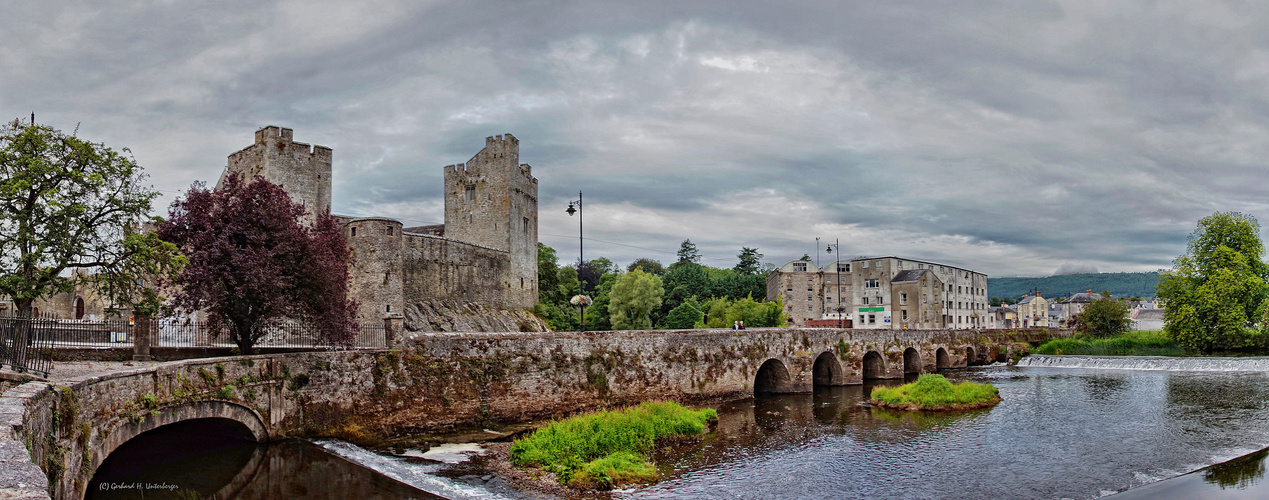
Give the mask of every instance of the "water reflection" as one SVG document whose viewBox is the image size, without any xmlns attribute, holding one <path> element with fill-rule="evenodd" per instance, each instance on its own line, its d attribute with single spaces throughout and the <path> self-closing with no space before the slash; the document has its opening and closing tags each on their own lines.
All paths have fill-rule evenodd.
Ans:
<svg viewBox="0 0 1269 500">
<path fill-rule="evenodd" d="M 157 499 L 224 498 L 421 498 L 434 499 L 439 497 L 426 493 L 333 455 L 310 443 L 292 440 L 263 444 L 256 444 L 238 423 L 221 419 L 201 419 L 165 426 L 140 435 L 116 449 L 98 469 L 89 485 L 85 498 L 94 499 L 136 498 Z"/>
<path fill-rule="evenodd" d="M 1269 452 L 1267 448 L 1221 464 L 1215 465 L 1203 471 L 1203 480 L 1209 483 L 1218 485 L 1223 489 L 1229 488 L 1244 489 L 1257 485 L 1263 477 L 1265 472 L 1265 459 Z"/>
<path fill-rule="evenodd" d="M 953 413 L 892 411 L 872 407 L 865 402 L 874 385 L 894 385 L 903 381 L 869 381 L 868 385 L 820 388 L 812 394 L 772 395 L 721 406 L 715 432 L 694 446 L 658 451 L 654 458 L 661 468 L 663 482 L 617 496 L 647 498 L 1093 498 L 1185 473 L 1269 444 L 1269 376 L 1260 374 L 1135 372 L 997 366 L 947 372 L 948 379 L 991 382 L 1005 400 L 994 408 Z M 1263 460 L 1248 460 L 1213 469 L 1196 479 L 1210 478 L 1209 487 L 1263 484 Z"/>
</svg>

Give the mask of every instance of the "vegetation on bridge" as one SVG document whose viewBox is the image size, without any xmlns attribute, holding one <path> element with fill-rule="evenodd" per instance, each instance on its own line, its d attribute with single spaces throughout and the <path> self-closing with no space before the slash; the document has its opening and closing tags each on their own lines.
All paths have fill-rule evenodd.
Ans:
<svg viewBox="0 0 1269 500">
<path fill-rule="evenodd" d="M 654 481 L 658 475 L 654 466 L 643 455 L 652 450 L 658 440 L 676 437 L 689 437 L 704 434 L 708 420 L 718 418 L 715 409 L 690 410 L 672 402 L 648 402 L 628 409 L 596 412 L 553 422 L 524 439 L 515 441 L 510 450 L 512 464 L 522 467 L 531 466 L 555 473 L 560 483 L 583 489 L 609 489 L 616 486 Z"/>
<path fill-rule="evenodd" d="M 916 382 L 896 387 L 875 387 L 870 396 L 872 404 L 888 408 L 907 410 L 960 410 L 993 406 L 1001 401 L 998 390 L 990 384 L 981 384 L 970 382 L 952 383 L 943 376 L 936 374 L 922 374 Z"/>
</svg>

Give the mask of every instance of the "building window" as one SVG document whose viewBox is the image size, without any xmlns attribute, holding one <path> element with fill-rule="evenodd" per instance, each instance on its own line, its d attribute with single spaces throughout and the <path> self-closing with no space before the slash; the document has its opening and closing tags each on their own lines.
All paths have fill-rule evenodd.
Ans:
<svg viewBox="0 0 1269 500">
<path fill-rule="evenodd" d="M 875 324 L 876 322 L 876 315 L 872 314 L 868 314 L 868 323 L 871 324 Z"/>
<path fill-rule="evenodd" d="M 877 304 L 880 305 L 884 304 L 884 298 L 879 296 L 876 301 Z"/>
<path fill-rule="evenodd" d="M 902 262 L 901 260 L 897 262 L 897 268 L 902 269 L 903 267 L 903 260 Z"/>
<path fill-rule="evenodd" d="M 862 264 L 862 268 L 868 268 L 869 266 L 869 262 L 867 261 L 863 261 Z"/>
<path fill-rule="evenodd" d="M 918 264 L 918 269 L 924 269 L 924 265 L 922 264 Z"/>
<path fill-rule="evenodd" d="M 881 269 L 881 261 L 877 261 L 877 269 Z"/>
<path fill-rule="evenodd" d="M 813 297 L 812 296 L 808 296 L 807 299 L 808 302 L 812 302 L 813 301 Z"/>
<path fill-rule="evenodd" d="M 524 217 L 522 222 L 523 224 L 523 232 L 527 234 L 528 233 L 530 232 L 530 222 L 529 218 L 525 217 Z"/>
<path fill-rule="evenodd" d="M 908 319 L 908 311 L 905 309 L 901 311 L 901 317 L 903 321 L 907 321 Z"/>
<path fill-rule="evenodd" d="M 791 292 L 793 289 L 794 288 L 790 285 L 788 285 L 786 291 Z"/>
<path fill-rule="evenodd" d="M 838 272 L 850 272 L 850 265 L 851 264 L 848 263 L 844 264 L 838 264 L 837 268 Z"/>
<path fill-rule="evenodd" d="M 900 305 L 907 305 L 907 294 L 905 293 L 901 293 L 900 296 Z M 905 314 L 906 316 L 906 311 Z"/>
<path fill-rule="evenodd" d="M 812 306 L 807 306 L 807 312 L 813 312 Z"/>
<path fill-rule="evenodd" d="M 865 288 L 879 288 L 879 280 L 877 279 L 866 279 L 865 282 Z"/>
<path fill-rule="evenodd" d="M 807 272 L 807 263 L 803 262 L 796 262 L 792 264 L 795 272 Z"/>
<path fill-rule="evenodd" d="M 867 297 L 863 297 L 862 300 L 862 304 L 864 305 L 868 305 L 869 303 L 869 298 Z"/>
<path fill-rule="evenodd" d="M 466 201 L 475 201 L 475 184 L 465 185 L 465 190 L 464 197 Z"/>
</svg>

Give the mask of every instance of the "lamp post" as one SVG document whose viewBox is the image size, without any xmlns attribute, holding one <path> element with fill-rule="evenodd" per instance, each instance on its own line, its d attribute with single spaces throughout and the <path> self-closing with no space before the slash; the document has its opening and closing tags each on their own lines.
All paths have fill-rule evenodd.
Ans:
<svg viewBox="0 0 1269 500">
<path fill-rule="evenodd" d="M 583 220 L 581 212 L 582 206 L 582 192 L 579 190 L 579 199 L 575 201 L 570 202 L 566 212 L 571 216 L 578 213 L 579 225 L 579 255 L 578 268 L 579 272 L 584 259 Z M 589 303 L 589 299 L 584 293 L 583 283 L 579 278 L 579 294 L 571 301 L 580 307 L 580 331 L 585 332 L 585 318 L 584 314 L 585 308 Z"/>
<path fill-rule="evenodd" d="M 842 286 L 840 280 L 840 265 L 834 260 L 836 279 L 836 283 L 838 290 L 835 310 L 837 311 L 838 315 L 839 324 L 838 328 L 841 329 L 843 326 L 843 320 L 844 306 L 842 306 L 841 293 L 842 295 Z M 840 242 L 839 238 L 835 238 L 835 244 L 827 245 L 826 252 L 831 255 L 836 249 L 838 254 L 838 260 L 840 260 Z"/>
</svg>

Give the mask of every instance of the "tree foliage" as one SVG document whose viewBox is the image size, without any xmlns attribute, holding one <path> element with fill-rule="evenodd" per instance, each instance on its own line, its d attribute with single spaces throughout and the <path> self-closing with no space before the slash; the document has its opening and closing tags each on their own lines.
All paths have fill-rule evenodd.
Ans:
<svg viewBox="0 0 1269 500">
<path fill-rule="evenodd" d="M 1266 267 L 1262 259 L 1264 248 L 1259 236 L 1259 225 L 1254 217 L 1238 213 L 1216 213 L 1200 220 L 1197 229 L 1191 234 L 1186 253 L 1177 258 L 1172 269 L 1161 274 L 1155 295 L 1165 301 L 1164 331 L 1179 344 L 1189 349 L 1201 351 L 1263 347 L 1267 344 L 1266 317 L 1269 313 L 1269 288 L 1266 284 Z"/>
<path fill-rule="evenodd" d="M 635 269 L 640 269 L 647 273 L 662 276 L 666 271 L 665 267 L 658 261 L 647 258 L 639 258 L 632 262 L 626 269 L 628 271 L 632 271 Z"/>
<path fill-rule="evenodd" d="M 1101 297 L 1092 301 L 1075 319 L 1076 329 L 1081 334 L 1098 337 L 1111 337 L 1126 332 L 1131 321 L 1129 320 L 1130 309 L 1124 301 L 1111 298 L 1108 293 L 1103 293 Z"/>
<path fill-rule="evenodd" d="M 742 247 L 741 251 L 738 255 L 738 264 L 732 269 L 737 273 L 744 275 L 753 275 L 758 274 L 760 267 L 763 254 L 759 253 L 756 248 Z"/>
<path fill-rule="evenodd" d="M 249 182 L 232 173 L 218 190 L 208 190 L 202 182 L 194 184 L 184 198 L 172 203 L 169 219 L 160 226 L 159 236 L 177 245 L 191 261 L 177 281 L 181 288 L 173 300 L 177 306 L 191 310 L 206 310 L 213 320 L 229 325 L 231 338 L 245 355 L 252 353 L 254 344 L 274 326 L 287 321 L 312 322 L 332 343 L 348 342 L 357 328 L 356 303 L 348 295 L 350 253 L 337 220 L 328 213 L 317 215 L 311 226 L 300 223 L 305 207 L 292 202 L 282 187 L 258 177 Z"/>
<path fill-rule="evenodd" d="M 173 248 L 138 232 L 158 192 L 143 184 L 146 176 L 132 158 L 98 143 L 92 143 L 50 127 L 14 121 L 0 128 L 0 294 L 10 296 L 20 314 L 29 314 L 35 300 L 72 290 L 77 281 L 94 281 L 117 306 L 130 307 L 143 303 L 156 308 L 160 297 L 152 290 L 143 293 L 135 285 L 149 273 L 166 274 L 180 267 L 180 258 Z"/>
<path fill-rule="evenodd" d="M 652 329 L 650 313 L 661 305 L 663 291 L 661 278 L 636 269 L 621 276 L 611 288 L 609 309 L 612 327 L 619 330 L 644 329 Z"/>
<path fill-rule="evenodd" d="M 678 259 L 677 263 L 688 263 L 699 264 L 701 256 L 695 244 L 691 243 L 690 239 L 685 239 L 681 244 L 677 253 Z"/>
</svg>

